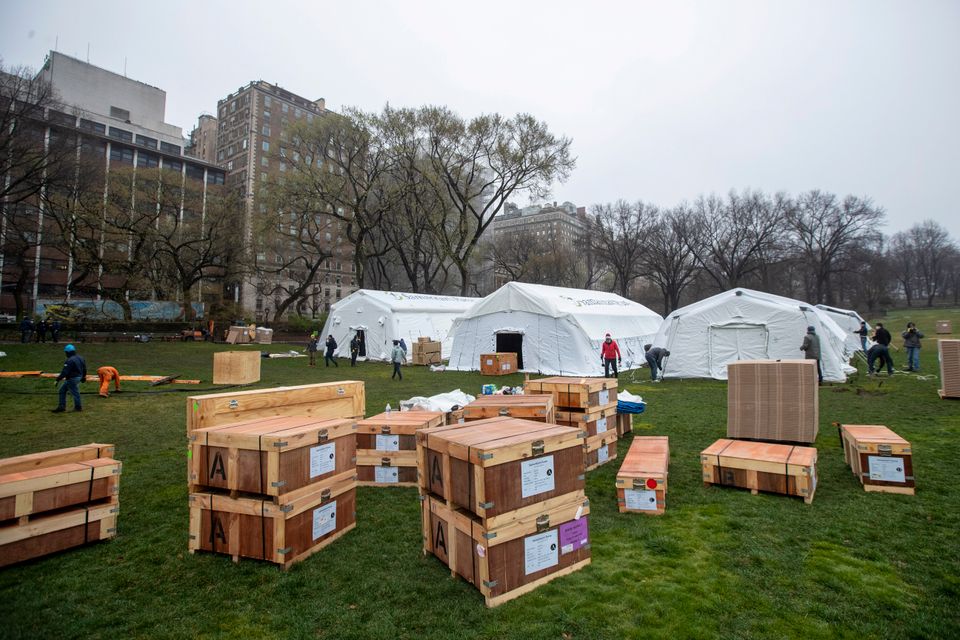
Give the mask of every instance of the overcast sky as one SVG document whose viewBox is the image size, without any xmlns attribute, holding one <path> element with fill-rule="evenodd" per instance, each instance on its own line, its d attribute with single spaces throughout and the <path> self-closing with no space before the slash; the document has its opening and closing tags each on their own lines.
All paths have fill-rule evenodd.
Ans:
<svg viewBox="0 0 960 640">
<path fill-rule="evenodd" d="M 467 116 L 484 112 L 533 113 L 557 133 L 572 137 L 578 165 L 569 182 L 554 187 L 552 199 L 586 205 L 623 198 L 669 206 L 704 193 L 750 188 L 794 193 L 813 188 L 870 197 L 888 212 L 887 232 L 904 229 L 924 218 L 936 219 L 960 240 L 960 1 L 917 1 L 569 2 L 489 1 L 480 3 L 396 1 L 354 2 L 82 2 L 22 1 L 5 2 L 0 32 L 0 53 L 5 65 L 39 67 L 51 48 L 84 59 L 94 63 L 167 91 L 167 121 L 189 130 L 201 112 L 215 113 L 217 100 L 256 78 L 272 82 L 308 98 L 326 97 L 328 109 L 351 105 L 375 111 L 388 102 L 400 106 L 443 103 Z"/>
</svg>

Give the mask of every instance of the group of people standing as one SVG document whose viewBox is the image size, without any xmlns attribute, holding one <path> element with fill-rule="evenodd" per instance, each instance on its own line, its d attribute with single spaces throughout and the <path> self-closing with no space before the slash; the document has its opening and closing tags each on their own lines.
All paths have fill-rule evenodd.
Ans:
<svg viewBox="0 0 960 640">
<path fill-rule="evenodd" d="M 391 362 L 393 366 L 392 379 L 402 379 L 401 365 L 406 362 L 407 347 L 403 339 L 393 340 L 393 345 L 391 353 Z M 326 367 L 333 366 L 338 367 L 339 365 L 335 356 L 338 344 L 331 333 L 324 342 L 324 362 Z M 316 354 L 320 349 L 320 336 L 318 331 L 313 331 L 310 336 L 307 348 L 309 359 L 309 366 L 316 366 Z M 359 332 L 354 334 L 349 344 L 351 368 L 355 366 L 361 349 L 361 338 Z"/>
<path fill-rule="evenodd" d="M 25 316 L 21 321 L 19 326 L 21 335 L 21 343 L 28 343 L 34 341 L 38 343 L 45 343 L 49 332 L 53 343 L 58 343 L 61 329 L 61 324 L 59 320 L 55 319 L 49 322 L 44 318 L 35 324 L 31 318 Z"/>
<path fill-rule="evenodd" d="M 873 337 L 873 344 L 868 347 L 867 336 L 869 332 L 866 323 L 862 323 L 860 328 L 856 333 L 861 337 L 861 345 L 866 355 L 868 367 L 868 375 L 873 375 L 885 366 L 889 376 L 894 373 L 894 365 L 890 350 L 892 339 L 890 332 L 880 323 L 876 324 Z M 920 359 L 921 340 L 925 335 L 918 330 L 914 322 L 909 322 L 901 335 L 903 339 L 907 357 L 907 363 L 906 372 L 917 372 L 920 368 Z"/>
</svg>

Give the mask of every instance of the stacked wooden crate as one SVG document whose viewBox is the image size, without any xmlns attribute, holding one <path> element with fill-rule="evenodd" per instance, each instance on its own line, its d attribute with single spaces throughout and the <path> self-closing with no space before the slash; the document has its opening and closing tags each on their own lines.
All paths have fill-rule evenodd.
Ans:
<svg viewBox="0 0 960 640">
<path fill-rule="evenodd" d="M 740 361 L 728 364 L 728 407 L 727 438 L 736 438 L 811 443 L 816 440 L 819 421 L 818 381 L 815 361 L 810 360 Z"/>
<path fill-rule="evenodd" d="M 763 491 L 803 497 L 806 503 L 812 503 L 817 483 L 817 449 L 810 447 L 720 439 L 700 453 L 704 485 L 716 484 L 750 489 L 753 494 Z"/>
<path fill-rule="evenodd" d="M 359 421 L 357 425 L 357 472 L 360 486 L 417 486 L 416 432 L 421 429 L 444 425 L 444 412 L 418 411 L 392 411 Z"/>
<path fill-rule="evenodd" d="M 119 478 L 122 468 L 121 463 L 113 458 L 115 446 L 95 443 L 81 446 L 14 457 L 0 460 L 0 567 L 35 558 L 95 541 L 115 537 L 119 506 Z"/>
<path fill-rule="evenodd" d="M 844 460 L 867 492 L 877 492 L 898 493 L 911 495 L 915 494 L 915 482 L 912 459 L 912 449 L 909 442 L 885 426 L 879 425 L 839 425 L 840 435 L 844 451 Z"/>
<path fill-rule="evenodd" d="M 578 429 L 507 417 L 499 417 L 458 425 L 444 426 L 417 431 L 417 449 L 422 508 L 423 553 L 431 553 L 449 566 L 452 576 L 460 576 L 478 588 L 490 608 L 528 592 L 549 581 L 588 565 L 591 558 L 588 525 L 589 504 L 584 493 L 582 437 Z"/>
<path fill-rule="evenodd" d="M 948 340 L 940 339 L 938 343 L 942 389 L 938 390 L 941 398 L 960 398 L 960 340 Z"/>
<path fill-rule="evenodd" d="M 507 352 L 502 353 L 482 354 L 480 357 L 480 370 L 482 375 L 492 376 L 509 375 L 518 371 L 518 360 L 517 353 Z"/>
<path fill-rule="evenodd" d="M 214 353 L 213 359 L 213 384 L 248 384 L 260 381 L 261 373 L 261 355 L 259 351 L 226 351 Z"/>
<path fill-rule="evenodd" d="M 441 361 L 441 342 L 433 341 L 426 337 L 420 337 L 412 346 L 412 364 L 417 365 L 426 365 L 439 364 Z"/>
<path fill-rule="evenodd" d="M 585 467 L 588 472 L 617 457 L 617 430 L 616 426 L 617 380 L 613 378 L 592 378 L 550 377 L 526 381 L 524 386 L 525 394 L 552 394 L 557 410 L 557 424 L 576 427 L 587 432 L 585 448 Z"/>
<path fill-rule="evenodd" d="M 633 414 L 625 413 L 617 413 L 616 430 L 619 439 L 627 434 L 632 432 L 633 422 Z"/>
<path fill-rule="evenodd" d="M 522 394 L 520 395 L 483 395 L 478 397 L 463 408 L 464 421 L 472 421 L 501 416 L 539 421 L 554 424 L 557 418 L 552 394 Z"/>
<path fill-rule="evenodd" d="M 669 460 L 669 441 L 667 436 L 637 436 L 633 440 L 617 474 L 616 481 L 619 512 L 637 512 L 658 515 L 664 513 Z"/>
</svg>

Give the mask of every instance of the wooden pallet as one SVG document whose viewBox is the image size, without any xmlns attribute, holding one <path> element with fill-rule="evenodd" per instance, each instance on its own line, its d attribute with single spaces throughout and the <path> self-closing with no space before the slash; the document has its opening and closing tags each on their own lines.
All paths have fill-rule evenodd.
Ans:
<svg viewBox="0 0 960 640">
<path fill-rule="evenodd" d="M 840 424 L 838 428 L 844 454 L 844 460 L 863 487 L 865 491 L 892 493 L 915 495 L 915 480 L 913 468 L 912 449 L 910 443 L 885 426 L 877 425 L 850 425 Z"/>
<path fill-rule="evenodd" d="M 669 441 L 667 436 L 637 436 L 633 440 L 617 474 L 616 483 L 618 508 L 621 513 L 627 512 L 659 515 L 665 513 L 665 497 L 667 490 L 669 455 Z"/>
<path fill-rule="evenodd" d="M 613 378 L 562 377 L 556 376 L 525 381 L 524 386 L 524 393 L 549 393 L 554 396 L 555 406 L 560 410 L 577 410 L 584 411 L 602 409 L 616 406 L 617 396 L 617 380 Z"/>
<path fill-rule="evenodd" d="M 465 421 L 473 421 L 502 416 L 533 420 L 554 424 L 557 420 L 552 394 L 524 394 L 520 395 L 482 395 L 462 408 Z"/>
<path fill-rule="evenodd" d="M 131 374 L 120 375 L 120 381 L 126 381 L 149 382 L 154 383 L 163 381 L 167 381 L 174 384 L 185 384 L 196 385 L 201 383 L 201 380 L 195 379 L 182 379 L 175 376 L 143 375 Z M 84 382 L 99 382 L 98 375 L 87 375 Z M 58 377 L 59 373 L 43 373 L 39 375 L 43 378 L 54 378 Z"/>
<path fill-rule="evenodd" d="M 357 422 L 357 473 L 361 486 L 417 486 L 417 471 L 416 432 L 421 429 L 444 425 L 445 414 L 441 412 L 417 411 L 383 413 Z"/>
<path fill-rule="evenodd" d="M 0 527 L 0 567 L 6 566 L 97 541 L 111 538 L 116 535 L 119 506 L 115 499 L 108 503 L 75 508 L 66 511 L 37 516 L 24 523 L 15 522 Z"/>
<path fill-rule="evenodd" d="M 762 491 L 802 497 L 807 504 L 812 502 L 817 484 L 817 449 L 810 447 L 720 439 L 701 453 L 704 485 L 716 484 L 750 489 L 754 496 Z"/>
<path fill-rule="evenodd" d="M 23 525 L 34 515 L 112 498 L 118 494 L 121 463 L 108 457 L 78 462 L 72 462 L 36 469 L 0 474 L 0 522 L 16 519 Z"/>
</svg>

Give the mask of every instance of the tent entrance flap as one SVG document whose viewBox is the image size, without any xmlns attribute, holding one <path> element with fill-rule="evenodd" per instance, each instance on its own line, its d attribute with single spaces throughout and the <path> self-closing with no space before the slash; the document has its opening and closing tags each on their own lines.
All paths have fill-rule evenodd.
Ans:
<svg viewBox="0 0 960 640">
<path fill-rule="evenodd" d="M 496 351 L 499 353 L 512 352 L 517 354 L 517 362 L 518 370 L 524 369 L 522 350 L 523 334 L 516 332 L 496 332 Z"/>
<path fill-rule="evenodd" d="M 717 379 L 727 379 L 727 364 L 740 360 L 747 360 L 768 359 L 768 331 L 766 325 L 734 324 L 727 325 L 714 325 L 709 327 L 709 364 L 711 372 L 711 376 Z"/>
<path fill-rule="evenodd" d="M 355 327 L 351 327 L 351 330 L 355 331 L 357 336 L 359 340 L 359 345 L 358 356 L 365 358 L 367 354 L 366 351 L 365 330 L 366 328 L 362 326 Z"/>
</svg>

